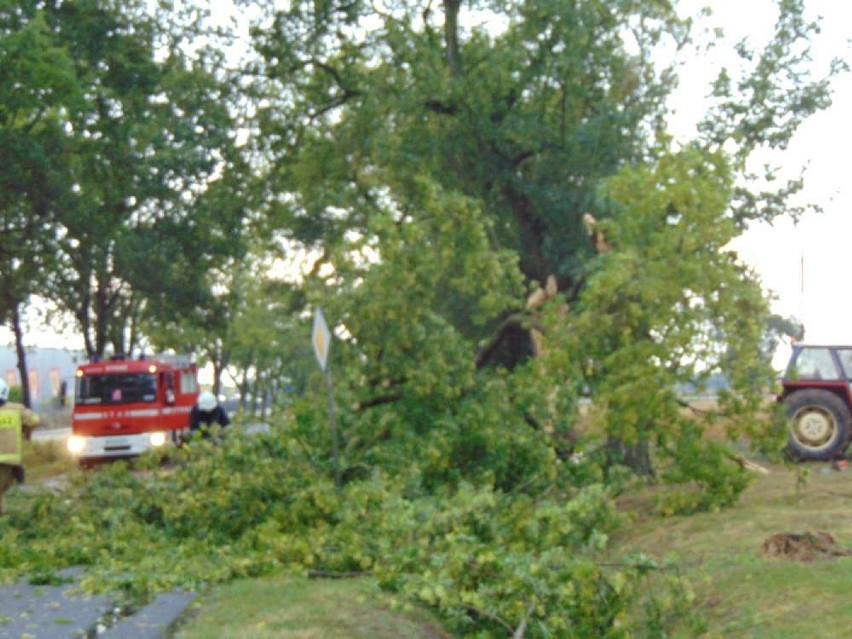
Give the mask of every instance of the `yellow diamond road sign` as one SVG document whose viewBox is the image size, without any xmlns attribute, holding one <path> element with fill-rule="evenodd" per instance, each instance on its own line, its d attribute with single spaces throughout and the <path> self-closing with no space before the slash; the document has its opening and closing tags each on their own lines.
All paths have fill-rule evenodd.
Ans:
<svg viewBox="0 0 852 639">
<path fill-rule="evenodd" d="M 317 307 L 315 311 L 312 334 L 312 344 L 318 362 L 322 370 L 326 370 L 328 354 L 331 340 L 331 334 L 327 325 L 321 308 Z"/>
</svg>

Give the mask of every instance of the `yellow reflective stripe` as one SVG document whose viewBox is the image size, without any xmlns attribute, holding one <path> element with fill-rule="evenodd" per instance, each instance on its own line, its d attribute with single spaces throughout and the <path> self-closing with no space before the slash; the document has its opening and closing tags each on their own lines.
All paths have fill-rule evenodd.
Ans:
<svg viewBox="0 0 852 639">
<path fill-rule="evenodd" d="M 0 463 L 8 463 L 21 465 L 22 461 L 22 423 L 20 411 L 13 409 L 0 409 Z"/>
</svg>

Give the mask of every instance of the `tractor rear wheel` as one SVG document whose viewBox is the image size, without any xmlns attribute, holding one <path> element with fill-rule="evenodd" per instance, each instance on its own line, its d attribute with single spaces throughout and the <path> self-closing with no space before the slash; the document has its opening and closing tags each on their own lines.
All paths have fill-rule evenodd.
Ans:
<svg viewBox="0 0 852 639">
<path fill-rule="evenodd" d="M 849 444 L 849 438 L 852 433 L 852 418 L 845 402 L 829 391 L 816 389 L 806 389 L 794 393 L 786 398 L 784 402 L 789 422 L 789 433 L 787 451 L 792 458 L 799 460 L 828 460 L 840 456 Z"/>
</svg>

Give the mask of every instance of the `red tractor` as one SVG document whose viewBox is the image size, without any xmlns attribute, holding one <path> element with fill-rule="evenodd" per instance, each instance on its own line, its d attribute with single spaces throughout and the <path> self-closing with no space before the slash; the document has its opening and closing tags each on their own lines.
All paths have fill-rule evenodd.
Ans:
<svg viewBox="0 0 852 639">
<path fill-rule="evenodd" d="M 789 418 L 788 454 L 796 460 L 832 460 L 843 455 L 852 437 L 852 346 L 827 346 L 796 344 L 782 380 L 783 391 L 779 397 Z"/>
</svg>

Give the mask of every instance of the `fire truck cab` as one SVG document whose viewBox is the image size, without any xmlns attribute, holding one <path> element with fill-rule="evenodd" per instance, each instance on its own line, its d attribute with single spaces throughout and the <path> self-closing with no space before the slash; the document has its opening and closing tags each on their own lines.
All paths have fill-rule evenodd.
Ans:
<svg viewBox="0 0 852 639">
<path fill-rule="evenodd" d="M 119 358 L 82 364 L 76 370 L 75 394 L 72 415 L 72 433 L 67 442 L 68 449 L 82 464 L 108 459 L 138 456 L 147 450 L 178 442 L 181 434 L 188 430 L 189 414 L 198 397 L 197 367 L 188 356 L 160 356 L 156 358 L 125 359 Z"/>
</svg>

